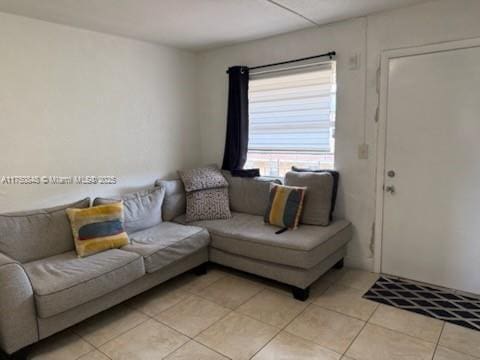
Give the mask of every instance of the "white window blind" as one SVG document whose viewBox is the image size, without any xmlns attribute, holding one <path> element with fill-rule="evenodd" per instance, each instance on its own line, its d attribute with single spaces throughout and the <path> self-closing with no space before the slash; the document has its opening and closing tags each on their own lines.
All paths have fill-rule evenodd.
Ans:
<svg viewBox="0 0 480 360">
<path fill-rule="evenodd" d="M 283 71 L 256 75 L 252 73 L 249 85 L 249 151 L 296 152 L 323 153 L 328 152 L 333 152 L 333 138 L 335 115 L 336 82 L 335 75 L 335 62 L 327 62 L 304 69 L 283 72 Z"/>
</svg>

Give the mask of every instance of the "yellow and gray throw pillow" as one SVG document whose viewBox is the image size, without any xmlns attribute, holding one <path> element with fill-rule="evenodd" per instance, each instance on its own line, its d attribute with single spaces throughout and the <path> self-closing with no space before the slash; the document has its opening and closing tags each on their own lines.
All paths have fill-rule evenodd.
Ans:
<svg viewBox="0 0 480 360">
<path fill-rule="evenodd" d="M 119 248 L 128 244 L 129 240 L 124 227 L 124 210 L 122 201 L 110 204 L 97 206 L 84 209 L 78 209 L 70 208 L 66 210 L 69 219 L 71 224 L 77 255 L 83 257 L 91 255 L 108 249 Z"/>
<path fill-rule="evenodd" d="M 281 227 L 285 229 L 297 229 L 303 206 L 306 189 L 306 187 L 301 187 L 287 186 L 272 184 L 270 190 L 270 194 L 269 203 L 264 218 L 264 222 L 273 225 Z"/>
</svg>

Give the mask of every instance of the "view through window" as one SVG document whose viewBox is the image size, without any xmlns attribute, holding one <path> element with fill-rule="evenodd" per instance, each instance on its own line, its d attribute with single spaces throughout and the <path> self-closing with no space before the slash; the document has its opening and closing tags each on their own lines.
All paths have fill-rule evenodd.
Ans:
<svg viewBox="0 0 480 360">
<path fill-rule="evenodd" d="M 249 84 L 249 143 L 247 161 L 245 168 L 259 168 L 262 176 L 282 176 L 294 166 L 315 169 L 334 169 L 336 91 L 336 79 L 335 62 L 331 61 L 300 70 L 252 75 Z"/>
</svg>

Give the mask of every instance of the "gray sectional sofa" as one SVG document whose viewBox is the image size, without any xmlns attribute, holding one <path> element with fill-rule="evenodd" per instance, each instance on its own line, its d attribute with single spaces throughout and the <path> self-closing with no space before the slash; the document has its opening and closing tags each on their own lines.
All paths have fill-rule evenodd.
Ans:
<svg viewBox="0 0 480 360">
<path fill-rule="evenodd" d="M 292 285 L 294 296 L 301 300 L 307 299 L 309 286 L 320 276 L 333 266 L 342 266 L 347 244 L 351 237 L 351 226 L 348 221 L 336 219 L 328 226 L 301 225 L 297 230 L 276 234 L 277 228 L 263 223 L 263 214 L 267 205 L 270 180 L 238 178 L 225 174 L 228 181 L 232 218 L 227 220 L 212 220 L 185 224 L 185 194 L 181 180 L 159 180 L 155 183 L 164 193 L 161 218 L 156 225 L 128 234 L 132 243 L 120 249 L 110 250 L 84 258 L 77 258 L 65 209 L 69 207 L 90 207 L 90 199 L 49 209 L 0 215 L 0 348 L 7 354 L 13 354 L 30 345 L 189 270 L 196 269 L 199 274 L 204 272 L 208 261 L 234 268 Z"/>
</svg>

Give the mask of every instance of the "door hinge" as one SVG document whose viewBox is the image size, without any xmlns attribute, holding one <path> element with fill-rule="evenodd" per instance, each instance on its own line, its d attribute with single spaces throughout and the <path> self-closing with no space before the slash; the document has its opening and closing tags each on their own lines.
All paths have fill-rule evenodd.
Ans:
<svg viewBox="0 0 480 360">
<path fill-rule="evenodd" d="M 378 105 L 375 112 L 375 116 L 374 118 L 376 123 L 380 122 L 379 121 L 379 109 Z"/>
</svg>

